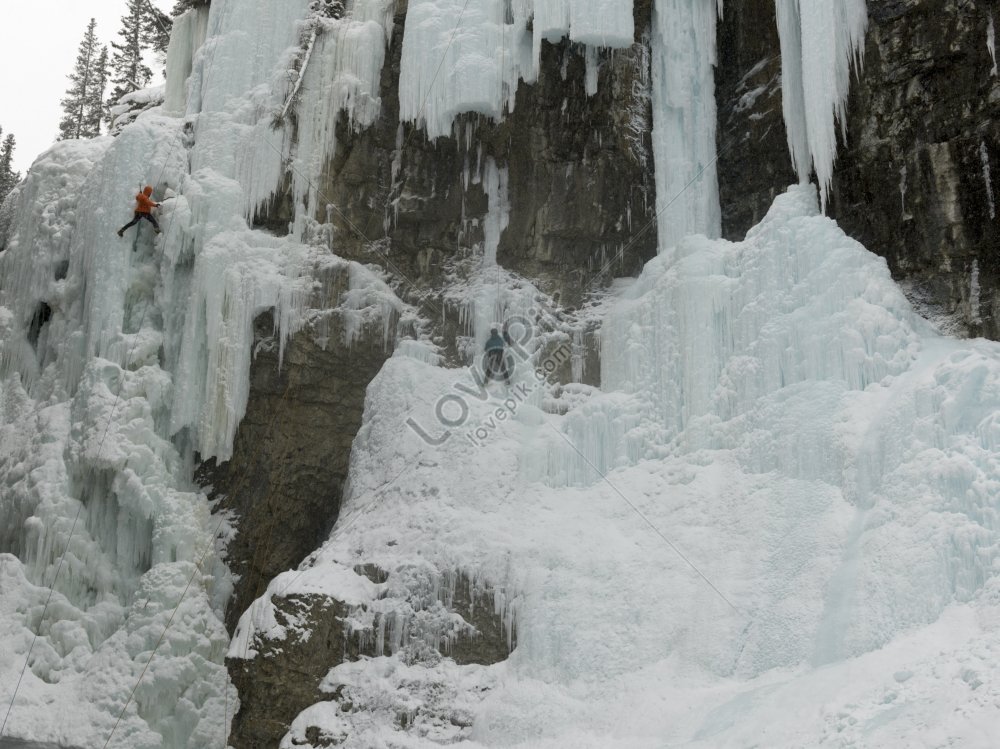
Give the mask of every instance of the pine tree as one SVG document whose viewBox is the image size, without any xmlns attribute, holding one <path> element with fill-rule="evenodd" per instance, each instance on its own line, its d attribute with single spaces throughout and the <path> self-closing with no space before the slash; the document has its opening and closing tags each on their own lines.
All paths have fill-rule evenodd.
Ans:
<svg viewBox="0 0 1000 749">
<path fill-rule="evenodd" d="M 96 31 L 96 21 L 93 17 L 88 24 L 84 37 L 80 44 L 74 70 L 69 76 L 71 85 L 61 103 L 65 115 L 59 126 L 60 133 L 59 140 L 75 139 L 97 135 L 87 124 L 88 104 L 92 96 L 92 90 L 96 85 L 95 69 L 98 59 Z"/>
<path fill-rule="evenodd" d="M 164 60 L 169 45 L 170 33 L 173 21 L 169 15 L 161 11 L 152 4 L 148 4 L 143 30 L 143 42 L 155 52 L 160 60 Z"/>
<path fill-rule="evenodd" d="M 176 17 L 193 8 L 210 5 L 210 0 L 177 0 L 171 14 Z"/>
<path fill-rule="evenodd" d="M 93 68 L 93 82 L 88 93 L 85 109 L 85 127 L 92 137 L 100 134 L 101 124 L 106 114 L 106 108 L 104 100 L 104 94 L 106 90 L 109 73 L 109 53 L 106 44 L 98 56 Z"/>
<path fill-rule="evenodd" d="M 118 101 L 121 97 L 145 87 L 152 77 L 152 72 L 143 61 L 143 53 L 148 47 L 144 30 L 147 23 L 148 9 L 145 0 L 128 0 L 127 13 L 122 19 L 122 25 L 119 33 L 120 43 L 112 41 L 111 45 L 114 50 L 111 63 L 112 80 L 116 84 L 111 93 L 111 101 Z"/>
<path fill-rule="evenodd" d="M 8 134 L 0 149 L 0 204 L 2 204 L 6 196 L 20 180 L 21 176 L 19 172 L 13 171 L 13 154 L 16 143 L 13 134 Z M 2 134 L 2 128 L 0 128 L 0 134 Z"/>
</svg>

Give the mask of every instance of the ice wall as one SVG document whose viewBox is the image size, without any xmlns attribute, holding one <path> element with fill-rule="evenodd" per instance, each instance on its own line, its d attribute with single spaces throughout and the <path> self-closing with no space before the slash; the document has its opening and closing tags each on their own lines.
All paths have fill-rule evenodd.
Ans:
<svg viewBox="0 0 1000 749">
<path fill-rule="evenodd" d="M 913 311 L 888 274 L 884 262 L 844 236 L 832 221 L 821 217 L 812 187 L 800 187 L 779 198 L 761 223 L 738 245 L 692 237 L 680 243 L 675 263 L 656 258 L 606 321 L 602 334 L 602 384 L 640 397 L 651 409 L 630 436 L 634 444 L 607 442 L 604 465 L 658 454 L 657 445 L 668 445 L 671 455 L 696 455 L 702 451 L 726 451 L 748 475 L 766 474 L 774 481 L 808 482 L 850 508 L 854 522 L 841 528 L 842 556 L 830 577 L 821 582 L 822 604 L 814 610 L 813 638 L 798 638 L 798 657 L 824 663 L 877 648 L 914 623 L 931 623 L 949 603 L 974 598 L 989 577 L 999 545 L 994 524 L 996 471 L 1000 466 L 992 414 L 999 395 L 1000 357 L 995 345 L 941 339 Z M 760 641 L 753 657 L 766 664 L 776 654 L 778 644 Z"/>
<path fill-rule="evenodd" d="M 0 625 L 6 647 L 0 660 L 0 699 L 12 708 L 4 733 L 73 745 L 104 745 L 154 646 L 180 604 L 169 647 L 150 665 L 133 706 L 109 746 L 178 747 L 205 743 L 225 717 L 227 675 L 220 659 L 227 639 L 220 614 L 230 580 L 214 553 L 207 502 L 188 485 L 189 465 L 165 429 L 173 380 L 158 358 L 164 338 L 163 313 L 155 303 L 158 278 L 149 228 L 129 242 L 115 234 L 135 188 L 124 180 L 150 180 L 150 171 L 170 163 L 173 125 L 147 114 L 115 140 L 61 142 L 37 159 L 19 193 L 9 241 L 0 261 L 0 518 L 0 574 L 3 602 Z M 28 665 L 13 705 L 10 698 L 27 659 Z M 44 305 L 49 311 L 44 320 L 35 314 Z M 180 714 L 168 706 L 186 705 Z"/>
<path fill-rule="evenodd" d="M 783 110 L 792 161 L 801 181 L 808 181 L 814 170 L 821 190 L 821 203 L 825 207 L 837 150 L 837 131 L 839 122 L 842 137 L 845 125 L 845 108 L 850 85 L 851 68 L 860 68 L 867 22 L 866 0 L 776 0 L 778 29 L 781 43 Z"/>
<path fill-rule="evenodd" d="M 872 274 L 884 275 L 884 261 L 870 254 L 853 266 L 850 259 L 858 256 L 858 246 L 842 241 L 834 224 L 812 216 L 811 188 L 805 186 L 782 197 L 761 223 L 750 231 L 744 246 L 692 237 L 682 242 L 674 259 L 659 258 L 650 264 L 642 279 L 627 292 L 627 299 L 634 297 L 644 300 L 637 307 L 628 301 L 605 323 L 601 379 L 610 389 L 648 392 L 669 440 L 683 433 L 688 440 L 713 415 L 725 421 L 745 414 L 760 398 L 801 381 L 837 381 L 856 391 L 907 369 L 922 326 L 899 291 L 887 283 L 873 284 Z M 821 251 L 816 229 L 828 229 L 827 245 Z M 651 337 L 640 345 L 630 337 L 638 330 Z M 773 229 L 781 222 L 786 222 L 782 238 Z"/>
</svg>

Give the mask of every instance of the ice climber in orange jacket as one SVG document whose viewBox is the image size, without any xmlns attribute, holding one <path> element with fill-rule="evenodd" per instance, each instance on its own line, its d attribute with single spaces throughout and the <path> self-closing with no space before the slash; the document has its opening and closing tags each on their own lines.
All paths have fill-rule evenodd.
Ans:
<svg viewBox="0 0 1000 749">
<path fill-rule="evenodd" d="M 152 223 L 156 234 L 161 233 L 158 223 L 151 213 L 152 208 L 160 206 L 160 203 L 153 201 L 150 197 L 153 191 L 152 186 L 146 186 L 142 191 L 136 195 L 136 205 L 134 211 L 134 219 L 117 231 L 118 236 L 122 237 L 125 230 L 138 223 L 141 219 L 145 219 Z"/>
</svg>

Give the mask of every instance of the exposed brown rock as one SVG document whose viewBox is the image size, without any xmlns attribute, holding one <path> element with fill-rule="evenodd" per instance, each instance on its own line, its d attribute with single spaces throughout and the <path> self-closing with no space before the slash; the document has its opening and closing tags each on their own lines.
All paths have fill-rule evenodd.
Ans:
<svg viewBox="0 0 1000 749">
<path fill-rule="evenodd" d="M 279 349 L 270 312 L 255 320 L 254 358 L 250 375 L 250 395 L 245 416 L 237 432 L 232 460 L 220 465 L 213 459 L 200 466 L 195 478 L 223 500 L 217 510 L 233 511 L 238 533 L 228 546 L 227 564 L 239 578 L 227 612 L 226 623 L 231 632 L 243 610 L 261 593 L 276 574 L 295 567 L 325 539 L 337 518 L 353 440 L 361 423 L 366 387 L 391 352 L 385 348 L 381 329 L 371 331 L 348 347 L 343 341 L 343 320 L 335 313 L 325 315 L 325 326 L 310 326 L 288 339 L 283 362 L 279 369 Z M 346 287 L 347 273 L 336 273 L 326 284 L 325 297 L 336 301 Z"/>
</svg>

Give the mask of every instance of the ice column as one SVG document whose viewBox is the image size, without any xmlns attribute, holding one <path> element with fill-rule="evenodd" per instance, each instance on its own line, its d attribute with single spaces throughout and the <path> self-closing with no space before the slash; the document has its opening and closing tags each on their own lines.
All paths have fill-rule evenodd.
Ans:
<svg viewBox="0 0 1000 749">
<path fill-rule="evenodd" d="M 208 25 L 208 38 L 197 55 L 189 84 L 188 113 L 199 113 L 194 134 L 195 145 L 191 152 L 191 174 L 207 169 L 236 182 L 242 187 L 243 213 L 248 220 L 273 193 L 284 175 L 290 140 L 286 130 L 272 128 L 272 115 L 278 111 L 291 84 L 289 73 L 293 66 L 304 21 L 309 11 L 309 0 L 287 0 L 278 4 L 261 0 L 216 0 L 211 4 Z"/>
<path fill-rule="evenodd" d="M 166 64 L 166 87 L 164 103 L 164 111 L 181 114 L 185 111 L 187 100 L 187 82 L 192 71 L 196 54 L 204 42 L 207 34 L 209 11 L 207 5 L 187 11 L 176 19 L 172 26 Z"/>
<path fill-rule="evenodd" d="M 653 145 L 655 162 L 659 243 L 661 253 L 674 246 L 686 234 L 699 233 L 715 238 L 722 232 L 716 164 L 716 109 L 714 91 L 714 66 L 716 62 L 716 21 L 720 5 L 713 0 L 658 0 L 654 8 L 652 46 Z"/>
<path fill-rule="evenodd" d="M 782 53 L 783 106 L 788 142 L 794 166 L 802 182 L 808 182 L 812 169 L 816 173 L 824 209 L 832 176 L 837 147 L 837 122 L 844 136 L 846 99 L 849 92 L 851 65 L 860 66 L 867 23 L 866 0 L 776 0 L 777 20 Z"/>
</svg>

